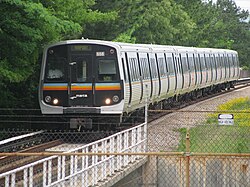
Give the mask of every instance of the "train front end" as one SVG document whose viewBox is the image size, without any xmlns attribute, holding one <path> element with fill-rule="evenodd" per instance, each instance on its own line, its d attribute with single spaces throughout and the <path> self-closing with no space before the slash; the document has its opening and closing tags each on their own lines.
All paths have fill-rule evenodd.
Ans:
<svg viewBox="0 0 250 187">
<path fill-rule="evenodd" d="M 124 102 L 123 89 L 123 83 L 121 80 L 119 70 L 117 54 L 117 46 L 112 45 L 112 43 L 93 42 L 86 40 L 72 40 L 55 44 L 48 47 L 44 50 L 40 81 L 39 102 L 43 114 L 78 114 L 85 115 L 92 118 L 103 115 L 122 115 Z"/>
</svg>

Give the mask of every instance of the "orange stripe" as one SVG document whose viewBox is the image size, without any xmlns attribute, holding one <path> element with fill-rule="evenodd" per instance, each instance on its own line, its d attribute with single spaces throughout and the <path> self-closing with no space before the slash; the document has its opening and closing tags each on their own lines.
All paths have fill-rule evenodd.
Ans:
<svg viewBox="0 0 250 187">
<path fill-rule="evenodd" d="M 71 86 L 71 90 L 75 90 L 73 91 L 80 90 L 92 90 L 92 86 Z"/>
<path fill-rule="evenodd" d="M 44 90 L 67 90 L 67 87 L 63 86 L 62 87 L 56 86 L 54 87 L 50 86 L 46 87 L 48 86 L 44 86 L 43 89 Z"/>
<path fill-rule="evenodd" d="M 119 86 L 100 86 L 96 87 L 96 90 L 121 90 L 121 87 Z"/>
</svg>

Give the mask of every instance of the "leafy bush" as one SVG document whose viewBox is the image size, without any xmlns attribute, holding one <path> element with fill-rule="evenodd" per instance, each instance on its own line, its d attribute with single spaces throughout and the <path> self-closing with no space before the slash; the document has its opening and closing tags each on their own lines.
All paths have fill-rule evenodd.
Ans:
<svg viewBox="0 0 250 187">
<path fill-rule="evenodd" d="M 224 104 L 218 106 L 217 110 L 218 111 L 214 113 L 209 115 L 209 119 L 208 117 L 207 122 L 209 124 L 218 124 L 218 115 L 221 113 L 229 113 L 234 115 L 234 121 L 235 125 L 242 126 L 249 126 L 250 128 L 250 99 L 247 97 L 240 97 L 242 98 L 237 98 L 230 101 Z"/>
<path fill-rule="evenodd" d="M 208 118 L 205 124 L 191 128 L 189 132 L 190 134 L 190 152 L 201 152 L 224 153 L 250 153 L 250 141 L 249 137 L 250 131 L 250 100 L 247 96 L 246 98 L 240 98 L 234 99 L 217 107 L 217 111 L 213 113 L 208 115 Z M 218 125 L 218 114 L 222 114 L 220 113 L 233 114 L 234 116 L 234 125 Z M 178 151 L 185 151 L 185 145 L 187 129 L 183 128 L 178 130 L 181 134 L 181 140 L 179 144 Z"/>
</svg>

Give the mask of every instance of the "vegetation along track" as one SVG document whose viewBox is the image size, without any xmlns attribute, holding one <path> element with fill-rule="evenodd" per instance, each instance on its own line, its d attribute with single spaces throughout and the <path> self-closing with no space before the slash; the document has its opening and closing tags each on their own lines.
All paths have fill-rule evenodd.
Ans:
<svg viewBox="0 0 250 187">
<path fill-rule="evenodd" d="M 150 122 L 148 128 L 148 151 L 176 151 L 180 141 L 180 133 L 178 129 L 185 128 L 189 128 L 198 126 L 202 124 L 206 118 L 208 112 L 216 111 L 218 106 L 227 102 L 233 99 L 241 97 L 250 97 L 250 89 L 249 85 L 245 85 L 241 86 L 237 86 L 232 90 L 219 93 L 218 94 L 203 98 L 197 102 L 194 102 L 188 106 L 186 104 L 185 108 L 181 108 L 177 110 L 166 110 L 150 111 L 151 115 L 155 113 L 159 113 L 160 117 Z"/>
</svg>

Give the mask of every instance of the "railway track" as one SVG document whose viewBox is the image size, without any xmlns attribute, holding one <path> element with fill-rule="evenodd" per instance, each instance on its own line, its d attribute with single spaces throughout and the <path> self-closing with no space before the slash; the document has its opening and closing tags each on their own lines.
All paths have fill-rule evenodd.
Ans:
<svg viewBox="0 0 250 187">
<path fill-rule="evenodd" d="M 20 167 L 39 160 L 46 157 L 29 156 L 21 157 L 17 157 L 13 156 L 11 157 L 4 157 L 0 158 L 0 173 L 2 173 L 13 170 L 16 168 Z M 185 107 L 205 100 L 213 97 L 225 94 L 227 94 L 233 91 L 241 89 L 245 87 L 249 86 L 249 84 L 243 84 L 245 85 L 240 85 L 235 87 L 234 89 L 220 92 L 212 95 L 208 95 L 204 97 L 197 99 L 198 100 L 188 102 L 169 110 L 163 112 L 159 110 L 149 110 L 151 115 L 149 115 L 149 123 L 150 123 L 155 120 L 158 119 L 167 113 L 171 113 L 177 110 L 181 109 Z M 65 143 L 65 139 L 69 141 L 72 138 L 69 136 L 66 138 L 58 139 L 44 143 L 39 144 L 41 145 L 36 145 L 20 151 L 17 152 L 20 152 L 25 153 L 44 152 L 48 149 L 55 146 Z M 79 143 L 83 142 L 82 139 L 87 138 L 83 136 L 79 137 L 78 135 L 78 138 L 71 142 L 74 143 Z M 110 134 L 106 132 L 99 136 L 99 138 L 101 138 L 109 135 Z M 41 169 L 42 165 L 42 164 L 33 169 L 37 170 Z M 82 133 L 80 132 L 75 132 L 75 134 L 70 136 L 77 136 L 77 133 Z M 94 141 L 97 139 L 90 139 L 87 141 L 92 142 L 90 141 Z M 52 165 L 57 165 L 56 163 Z M 12 150 L 15 151 L 15 149 Z"/>
<path fill-rule="evenodd" d="M 175 112 L 188 106 L 193 105 L 200 102 L 207 100 L 211 98 L 226 94 L 230 93 L 234 91 L 239 90 L 243 88 L 248 87 L 250 86 L 250 78 L 246 78 L 248 79 L 243 79 L 242 81 L 237 83 L 235 87 L 229 90 L 221 90 L 221 91 L 216 93 L 208 94 L 202 97 L 200 97 L 194 100 L 190 100 L 186 102 L 180 103 L 176 103 L 176 106 L 171 106 L 171 109 L 150 109 L 148 110 L 149 114 L 148 121 L 149 123 L 162 117 L 167 114 L 174 112 Z"/>
<path fill-rule="evenodd" d="M 17 168 L 30 163 L 34 162 L 43 158 L 34 156 L 26 156 L 22 157 L 18 156 L 7 156 L 3 157 L 0 157 L 0 173 L 3 173 Z M 54 140 L 52 141 L 51 141 L 34 146 L 27 149 L 21 150 L 23 151 L 18 151 L 18 153 L 30 153 L 41 152 L 45 152 L 46 149 L 59 145 L 63 143 L 62 140 Z"/>
<path fill-rule="evenodd" d="M 56 130 L 60 129 L 64 130 L 67 125 L 69 125 L 69 118 L 80 118 L 83 116 L 77 115 L 67 115 L 63 116 L 59 115 L 53 115 L 45 116 L 41 114 L 40 110 L 36 109 L 27 110 L 21 109 L 0 109 L 1 112 L 0 117 L 0 125 L 3 127 L 8 127 L 18 129 L 16 128 L 23 129 L 37 129 L 38 126 L 41 129 L 45 129 L 50 128 Z M 149 121 L 159 118 L 161 115 L 156 113 L 157 110 L 177 110 L 198 102 L 226 93 L 230 92 L 249 85 L 250 77 L 245 79 L 241 79 L 234 88 L 229 90 L 223 91 L 202 97 L 196 98 L 195 100 L 191 100 L 181 103 L 176 103 L 172 104 L 168 109 L 162 109 L 161 107 L 149 108 Z M 134 115 L 130 116 L 131 118 L 120 126 L 115 124 L 107 124 L 108 119 L 103 119 L 98 126 L 97 131 L 102 130 L 106 130 L 101 128 L 108 125 L 113 126 L 117 126 L 117 128 L 113 128 L 113 130 L 117 131 L 123 130 L 132 126 L 134 126 L 144 121 L 144 114 L 143 110 L 139 115 Z M 85 118 L 91 118 L 88 116 Z M 87 129 L 83 129 L 84 132 Z"/>
<path fill-rule="evenodd" d="M 12 135 L 14 137 L 12 137 L 4 140 L 0 141 L 0 152 L 17 152 L 26 148 L 28 148 L 32 146 L 40 144 L 44 141 L 44 136 L 41 134 L 45 131 L 36 131 L 38 132 L 33 132 L 31 133 L 14 136 L 13 135 L 15 132 Z M 13 131 L 10 131 L 10 133 L 7 132 L 3 132 L 0 134 L 6 134 L 4 135 L 8 137 L 11 136 L 11 134 L 9 134 Z M 23 133 L 22 130 L 20 133 Z M 19 132 L 16 132 L 17 133 L 19 134 Z"/>
<path fill-rule="evenodd" d="M 49 132 L 41 131 L 36 132 L 22 135 L 21 135 L 4 140 L 0 142 L 0 149 L 5 151 L 0 152 L 30 153 L 49 152 L 55 147 L 66 144 L 68 144 L 69 149 L 77 148 L 77 145 L 83 145 L 106 137 L 111 135 L 116 132 L 83 132 L 73 131 L 69 132 L 65 131 L 53 131 Z M 4 173 L 29 164 L 40 160 L 45 158 L 46 156 L 5 156 L 0 158 L 0 173 Z M 34 171 L 39 170 L 43 167 L 41 163 L 40 165 L 34 168 Z M 18 141 L 18 147 L 19 147 L 18 152 L 16 146 Z M 36 139 L 36 144 L 32 142 Z M 8 151 L 4 149 L 7 147 Z M 27 144 L 25 143 L 30 142 Z M 20 145 L 23 144 L 23 146 Z M 54 164 L 57 165 L 57 163 Z M 1 180 L 0 183 L 1 185 Z"/>
</svg>

